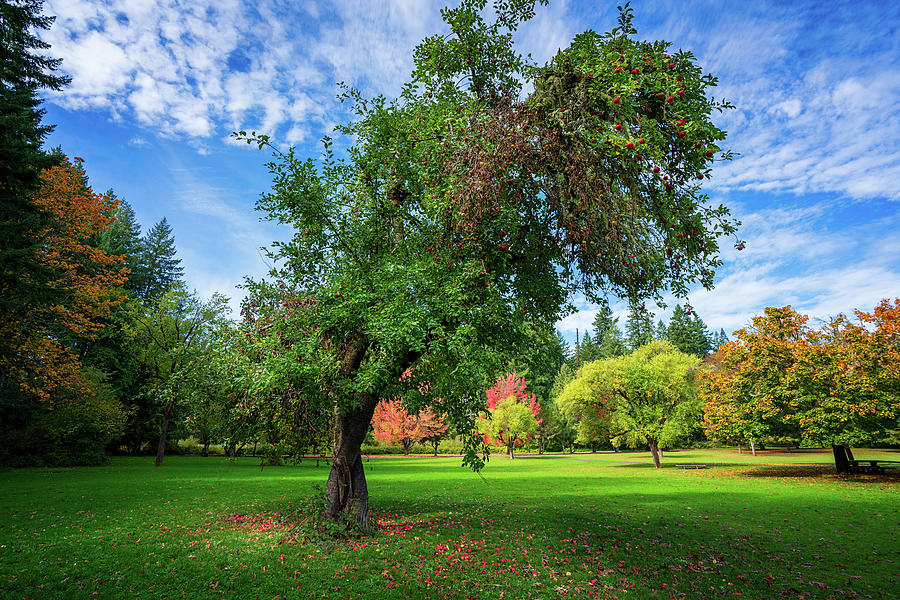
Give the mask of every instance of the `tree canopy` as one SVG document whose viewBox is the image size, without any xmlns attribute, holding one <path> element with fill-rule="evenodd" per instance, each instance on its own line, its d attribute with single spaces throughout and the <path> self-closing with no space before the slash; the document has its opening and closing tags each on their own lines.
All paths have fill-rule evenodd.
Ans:
<svg viewBox="0 0 900 600">
<path fill-rule="evenodd" d="M 888 430 L 900 427 L 900 377 L 900 339 L 897 324 L 900 319 L 900 298 L 893 301 L 884 300 L 872 312 L 856 311 L 857 323 L 840 314 L 817 331 L 807 327 L 808 318 L 789 307 L 766 308 L 763 315 L 754 318 L 751 326 L 735 332 L 736 340 L 722 346 L 702 376 L 701 394 L 706 404 L 704 425 L 709 436 L 714 438 L 758 441 L 765 437 L 789 437 L 801 443 L 832 445 L 838 472 L 848 470 L 846 447 L 880 440 Z"/>
<path fill-rule="evenodd" d="M 632 444 L 648 443 L 652 452 L 655 466 L 660 467 L 658 448 L 687 437 L 699 425 L 702 409 L 697 396 L 694 378 L 700 363 L 699 359 L 680 351 L 669 342 L 657 340 L 639 348 L 629 355 L 597 361 L 585 366 L 565 388 L 559 399 L 561 410 L 579 423 L 579 432 L 582 439 L 596 437 L 622 437 Z"/>
</svg>

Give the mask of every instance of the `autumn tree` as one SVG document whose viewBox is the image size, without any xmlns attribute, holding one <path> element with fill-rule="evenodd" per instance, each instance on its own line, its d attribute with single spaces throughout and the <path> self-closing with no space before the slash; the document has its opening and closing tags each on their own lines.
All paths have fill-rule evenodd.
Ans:
<svg viewBox="0 0 900 600">
<path fill-rule="evenodd" d="M 47 305 L 38 299 L 23 304 L 17 312 L 18 318 L 3 320 L 0 334 L 11 351 L 0 357 L 0 366 L 8 391 L 11 381 L 18 387 L 12 394 L 43 402 L 49 401 L 61 390 L 89 393 L 80 375 L 80 359 L 68 340 L 91 340 L 103 328 L 103 319 L 122 298 L 115 292 L 125 279 L 127 272 L 121 265 L 122 257 L 108 254 L 91 243 L 110 221 L 106 215 L 114 206 L 108 198 L 94 193 L 83 185 L 79 172 L 71 162 L 45 170 L 42 174 L 42 186 L 32 201 L 46 217 L 44 228 L 34 233 L 40 248 L 30 259 L 53 276 L 45 283 L 55 291 L 56 299 Z"/>
<path fill-rule="evenodd" d="M 409 414 L 400 401 L 387 399 L 381 401 L 375 408 L 372 423 L 374 436 L 378 440 L 391 445 L 400 444 L 403 448 L 404 454 L 408 455 L 413 445 L 428 438 L 438 438 L 446 431 L 447 427 L 436 415 L 427 409 L 423 409 L 417 414 Z"/>
<path fill-rule="evenodd" d="M 427 38 L 414 50 L 415 70 L 397 100 L 345 92 L 355 120 L 338 130 L 351 146 L 339 157 L 326 137 L 321 161 L 305 160 L 293 149 L 278 151 L 266 136 L 239 133 L 237 137 L 273 150 L 272 187 L 257 203 L 269 218 L 294 228 L 294 236 L 270 251 L 276 266 L 270 282 L 250 282 L 248 303 L 257 305 L 270 324 L 258 343 L 274 345 L 289 337 L 290 347 L 265 359 L 264 372 L 288 371 L 310 413 L 334 416 L 334 459 L 325 491 L 328 518 L 351 510 L 365 524 L 369 498 L 359 449 L 380 398 L 406 397 L 410 412 L 429 404 L 452 420 L 457 431 L 470 433 L 484 392 L 515 354 L 526 321 L 555 322 L 569 309 L 566 299 L 576 292 L 595 302 L 610 292 L 638 301 L 672 290 L 682 296 L 692 284 L 712 285 L 721 238 L 736 231 L 726 207 L 711 205 L 700 186 L 716 159 L 730 156 L 718 146 L 725 134 L 711 122 L 711 112 L 729 106 L 707 95 L 716 79 L 702 73 L 689 52 L 671 51 L 667 43 L 636 40 L 630 10 L 622 11 L 619 26 L 605 36 L 586 31 L 544 66 L 528 64 L 513 48 L 513 31 L 534 14 L 534 0 L 496 1 L 488 12 L 486 0 L 462 0 L 459 6 L 441 11 L 450 33 Z M 481 439 L 464 436 L 465 464 L 477 467 L 483 463 Z M 282 293 L 315 300 L 301 310 L 285 313 L 275 303 Z M 411 400 L 405 394 L 426 384 L 429 393 Z"/>
<path fill-rule="evenodd" d="M 81 357 L 84 346 L 95 338 L 105 325 L 111 309 L 121 301 L 119 290 L 127 271 L 121 265 L 122 257 L 108 254 L 92 244 L 109 223 L 108 212 L 114 205 L 107 197 L 95 194 L 83 185 L 80 169 L 67 162 L 42 172 L 42 186 L 32 200 L 44 215 L 44 227 L 34 234 L 40 248 L 30 259 L 45 272 L 54 274 L 43 283 L 54 291 L 54 301 L 49 303 L 40 294 L 21 305 L 13 317 L 7 314 L 0 324 L 0 336 L 4 341 L 5 350 L 0 357 L 0 372 L 3 380 L 2 411 L 4 430 L 25 429 L 33 419 L 49 423 L 44 413 L 55 406 L 77 401 L 80 408 L 59 413 L 54 421 L 62 429 L 62 415 L 80 415 L 86 421 L 93 410 L 110 414 L 121 409 L 97 396 L 103 377 L 86 377 Z M 114 419 L 104 421 L 115 429 Z M 74 432 L 79 428 L 73 423 L 68 429 Z"/>
<path fill-rule="evenodd" d="M 757 435 L 790 435 L 804 443 L 832 446 L 837 472 L 849 472 L 850 446 L 878 440 L 900 425 L 900 403 L 897 384 L 900 361 L 897 321 L 900 316 L 900 298 L 892 303 L 885 299 L 870 313 L 856 311 L 857 323 L 841 314 L 816 331 L 806 325 L 808 318 L 789 307 L 766 308 L 763 315 L 753 319 L 752 326 L 735 332 L 736 341 L 722 346 L 721 368 L 704 372 L 701 392 L 707 404 L 705 423 L 709 436 L 721 436 L 723 431 Z"/>
<path fill-rule="evenodd" d="M 481 413 L 476 422 L 477 431 L 482 434 L 486 444 L 505 446 L 507 454 L 510 459 L 514 458 L 515 447 L 524 445 L 537 431 L 539 423 L 540 406 L 534 394 L 529 394 L 525 379 L 514 372 L 498 379 L 487 391 L 486 411 Z"/>
<path fill-rule="evenodd" d="M 561 410 L 579 418 L 579 431 L 586 435 L 607 431 L 610 437 L 622 437 L 633 445 L 640 443 L 649 445 L 655 467 L 660 468 L 659 448 L 687 438 L 699 425 L 701 417 L 701 406 L 696 393 L 695 374 L 700 363 L 698 359 L 680 351 L 669 342 L 657 340 L 639 348 L 629 355 L 595 362 L 586 366 L 564 391 L 560 400 Z"/>
<path fill-rule="evenodd" d="M 717 360 L 701 373 L 700 394 L 705 404 L 704 425 L 708 438 L 719 439 L 746 440 L 751 443 L 773 437 L 792 437 L 799 440 L 799 431 L 792 421 L 795 408 L 790 404 L 791 372 L 795 361 L 794 348 L 808 343 L 809 329 L 807 325 L 808 318 L 787 307 L 780 308 L 766 308 L 762 316 L 754 317 L 751 325 L 735 332 L 736 340 L 720 348 Z"/>
</svg>

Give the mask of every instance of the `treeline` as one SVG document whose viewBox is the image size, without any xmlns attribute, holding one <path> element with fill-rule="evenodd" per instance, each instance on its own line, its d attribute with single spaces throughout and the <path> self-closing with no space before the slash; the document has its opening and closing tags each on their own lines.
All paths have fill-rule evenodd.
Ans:
<svg viewBox="0 0 900 600">
<path fill-rule="evenodd" d="M 659 450 L 707 442 L 747 445 L 753 450 L 762 444 L 832 447 L 838 472 L 848 471 L 854 445 L 897 444 L 900 439 L 900 329 L 900 299 L 882 301 L 872 312 L 854 311 L 855 319 L 839 314 L 816 330 L 807 325 L 808 317 L 788 308 L 768 308 L 748 326 L 735 332 L 736 340 L 730 343 L 722 336 L 703 336 L 702 321 L 689 309 L 676 309 L 668 326 L 658 325 L 654 338 L 635 348 L 628 348 L 607 308 L 599 312 L 595 325 L 596 344 L 589 340 L 579 368 L 571 359 L 559 369 L 548 403 L 542 404 L 539 446 L 564 447 L 574 451 L 576 445 L 598 447 L 649 447 L 659 467 Z M 714 352 L 701 354 L 713 340 L 722 342 Z M 630 332 L 638 329 L 633 311 L 626 326 Z M 644 330 L 650 335 L 649 319 L 643 318 Z"/>
<path fill-rule="evenodd" d="M 701 358 L 714 351 L 729 339 L 723 328 L 716 332 L 711 331 L 690 304 L 676 304 L 668 324 L 659 319 L 654 326 L 655 314 L 641 306 L 631 306 L 623 331 L 619 328 L 618 318 L 614 317 L 608 304 L 602 303 L 594 319 L 592 331 L 585 332 L 584 337 L 571 354 L 569 361 L 570 367 L 600 359 L 623 355 L 649 343 L 654 340 L 665 340 L 671 342 L 678 350 Z"/>
<path fill-rule="evenodd" d="M 4 47 L 0 96 L 0 320 L 0 462 L 7 464 L 93 464 L 104 461 L 109 450 L 145 451 L 154 444 L 171 410 L 171 390 L 200 349 L 208 348 L 226 322 L 226 299 L 218 296 L 205 303 L 185 289 L 172 229 L 164 218 L 142 235 L 131 206 L 110 190 L 105 194 L 93 193 L 81 158 L 68 158 L 58 149 L 47 151 L 42 144 L 54 126 L 44 124 L 39 89 L 60 90 L 70 80 L 56 73 L 61 61 L 40 53 L 48 48 L 35 31 L 48 28 L 54 19 L 41 15 L 41 2 L 4 3 L 0 26 Z"/>
</svg>

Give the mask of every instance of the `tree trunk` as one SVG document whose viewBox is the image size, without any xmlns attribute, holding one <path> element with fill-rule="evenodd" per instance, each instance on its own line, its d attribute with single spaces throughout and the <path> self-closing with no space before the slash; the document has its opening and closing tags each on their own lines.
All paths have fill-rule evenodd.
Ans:
<svg viewBox="0 0 900 600">
<path fill-rule="evenodd" d="M 742 454 L 742 446 L 740 442 L 739 442 L 737 446 L 739 455 L 740 454 Z"/>
<path fill-rule="evenodd" d="M 402 442 L 403 451 L 405 456 L 408 456 L 410 452 L 412 445 L 412 440 L 408 439 L 404 439 Z"/>
<path fill-rule="evenodd" d="M 657 441 L 653 438 L 649 438 L 648 441 L 652 455 L 655 468 L 661 468 L 660 457 Z"/>
<path fill-rule="evenodd" d="M 846 448 L 844 445 L 836 444 L 832 444 L 833 455 L 835 460 L 836 473 L 850 473 L 850 465 L 847 454 Z"/>
<path fill-rule="evenodd" d="M 510 442 L 507 446 L 508 455 L 509 459 L 514 459 L 514 444 Z"/>
<path fill-rule="evenodd" d="M 361 394 L 358 407 L 342 414 L 335 404 L 334 447 L 332 464 L 325 490 L 325 507 L 324 518 L 337 519 L 344 514 L 355 514 L 358 524 L 363 527 L 367 526 L 368 512 L 368 492 L 361 455 L 361 446 L 369 427 L 378 398 L 370 394 Z"/>
<path fill-rule="evenodd" d="M 210 442 L 207 440 L 203 445 L 202 456 L 204 457 L 208 457 L 209 455 L 209 450 Z"/>
<path fill-rule="evenodd" d="M 164 457 L 165 447 L 167 439 L 167 434 L 173 408 L 173 402 L 170 401 L 165 408 L 161 428 L 161 432 L 159 440 L 155 464 L 156 467 L 161 466 Z"/>
<path fill-rule="evenodd" d="M 756 457 L 757 456 L 755 444 L 754 440 L 750 440 L 749 445 L 750 443 L 751 452 L 754 457 Z"/>
</svg>

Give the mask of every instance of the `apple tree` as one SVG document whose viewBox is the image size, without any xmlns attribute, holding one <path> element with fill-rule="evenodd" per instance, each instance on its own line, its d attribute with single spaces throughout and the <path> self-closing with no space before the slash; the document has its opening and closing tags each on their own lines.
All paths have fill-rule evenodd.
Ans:
<svg viewBox="0 0 900 600">
<path fill-rule="evenodd" d="M 262 353 L 261 377 L 278 377 L 293 390 L 292 403 L 313 415 L 332 414 L 334 427 L 333 466 L 325 489 L 326 519 L 352 513 L 365 524 L 369 498 L 359 449 L 380 398 L 400 398 L 411 413 L 426 405 L 448 417 L 459 432 L 473 432 L 473 417 L 483 408 L 482 391 L 496 378 L 525 338 L 527 322 L 555 322 L 571 308 L 567 301 L 576 292 L 595 302 L 612 291 L 639 303 L 670 290 L 682 296 L 692 284 L 712 286 L 720 240 L 737 229 L 726 207 L 711 204 L 700 188 L 715 160 L 730 157 L 719 145 L 726 135 L 711 122 L 711 113 L 729 106 L 708 96 L 716 78 L 703 73 L 689 52 L 670 50 L 668 43 L 637 40 L 629 8 L 620 13 L 619 25 L 608 34 L 582 33 L 545 65 L 530 64 L 513 48 L 513 31 L 534 14 L 536 0 L 497 0 L 488 11 L 487 0 L 462 0 L 458 7 L 442 9 L 446 32 L 427 38 L 414 50 L 415 70 L 397 98 L 367 98 L 352 88 L 343 95 L 354 118 L 339 129 L 342 151 L 327 137 L 320 160 L 301 157 L 293 147 L 279 152 L 267 136 L 238 132 L 238 137 L 272 150 L 272 188 L 257 201 L 267 218 L 293 227 L 294 237 L 270 249 L 276 265 L 270 281 L 248 282 L 255 338 L 273 351 Z M 466 438 L 464 464 L 479 468 L 483 463 L 483 442 L 472 434 Z M 245 410 L 257 410 L 249 394 Z"/>
</svg>

